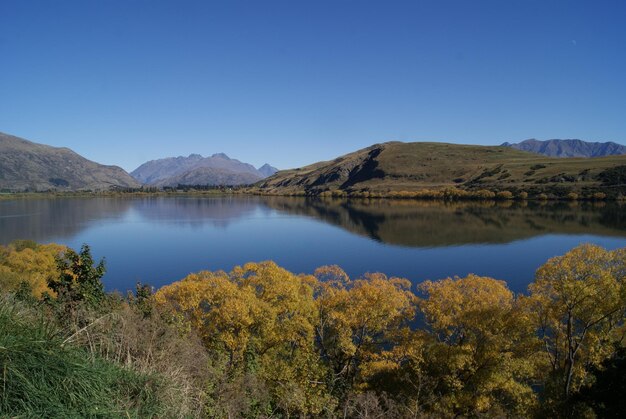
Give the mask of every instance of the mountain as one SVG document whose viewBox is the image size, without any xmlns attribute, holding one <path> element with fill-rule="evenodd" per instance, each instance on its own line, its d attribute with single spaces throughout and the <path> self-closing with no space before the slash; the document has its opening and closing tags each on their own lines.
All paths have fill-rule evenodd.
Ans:
<svg viewBox="0 0 626 419">
<path fill-rule="evenodd" d="M 495 190 L 523 190 L 534 193 L 560 193 L 587 190 L 591 188 L 605 188 L 607 193 L 615 195 L 623 190 L 626 184 L 626 156 L 613 156 L 593 159 L 556 159 L 499 146 L 482 146 L 439 143 L 413 143 L 389 142 L 372 146 L 337 158 L 331 161 L 316 163 L 302 168 L 281 171 L 255 185 L 257 190 L 264 193 L 317 195 L 322 192 L 335 190 L 349 193 L 363 191 L 386 193 L 397 191 L 415 191 L 425 189 L 439 189 L 451 187 L 468 190 L 490 189 Z"/>
<path fill-rule="evenodd" d="M 254 183 L 268 176 L 251 165 L 229 157 L 223 153 L 218 153 L 208 157 L 203 157 L 198 154 L 192 154 L 187 157 L 181 156 L 153 160 L 143 164 L 130 173 L 137 180 L 145 184 L 156 186 L 175 186 L 180 184 L 189 185 L 238 185 Z"/>
<path fill-rule="evenodd" d="M 113 188 L 140 187 L 140 185 L 129 174 L 119 167 L 102 165 L 86 159 L 68 148 L 58 148 L 36 143 L 17 137 L 6 134 L 0 132 L 0 190 L 17 191 L 33 191 L 56 190 L 66 191 L 77 190 L 107 190 Z"/>
<path fill-rule="evenodd" d="M 501 145 L 524 151 L 541 154 L 552 157 L 600 157 L 626 154 L 626 146 L 611 142 L 588 142 L 576 139 L 554 139 L 543 141 L 533 139 L 529 139 L 518 143 L 510 143 L 506 142 Z"/>
<path fill-rule="evenodd" d="M 257 169 L 260 173 L 267 177 L 271 176 L 277 172 L 278 172 L 278 169 L 266 163 L 262 166 Z"/>
<path fill-rule="evenodd" d="M 153 185 L 158 186 L 197 185 L 247 185 L 252 184 L 264 178 L 256 174 L 211 167 L 200 166 L 162 180 Z"/>
</svg>

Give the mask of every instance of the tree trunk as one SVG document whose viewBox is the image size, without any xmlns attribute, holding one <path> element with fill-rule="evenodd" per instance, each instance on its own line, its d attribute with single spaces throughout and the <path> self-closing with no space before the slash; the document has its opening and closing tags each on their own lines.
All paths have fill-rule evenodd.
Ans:
<svg viewBox="0 0 626 419">
<path fill-rule="evenodd" d="M 567 353 L 567 357 L 565 367 L 565 375 L 564 392 L 565 400 L 569 399 L 575 359 L 575 350 L 573 346 L 573 331 L 572 316 L 570 313 L 568 316 L 567 333 L 568 349 Z"/>
</svg>

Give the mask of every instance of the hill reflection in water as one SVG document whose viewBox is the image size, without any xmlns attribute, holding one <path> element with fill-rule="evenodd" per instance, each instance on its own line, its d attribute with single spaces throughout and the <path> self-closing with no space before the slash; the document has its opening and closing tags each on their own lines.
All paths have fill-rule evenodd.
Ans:
<svg viewBox="0 0 626 419">
<path fill-rule="evenodd" d="M 615 203 L 565 202 L 516 202 L 512 201 L 460 202 L 370 200 L 345 200 L 286 198 L 280 197 L 267 199 L 266 204 L 279 211 L 311 217 L 339 226 L 353 233 L 369 237 L 382 243 L 410 247 L 431 247 L 473 244 L 492 244 L 505 243 L 546 234 L 566 234 L 626 237 L 626 208 Z"/>
</svg>

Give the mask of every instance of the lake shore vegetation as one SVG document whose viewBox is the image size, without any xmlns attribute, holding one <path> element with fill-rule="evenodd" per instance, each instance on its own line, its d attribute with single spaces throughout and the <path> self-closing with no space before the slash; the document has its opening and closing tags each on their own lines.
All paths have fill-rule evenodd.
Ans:
<svg viewBox="0 0 626 419">
<path fill-rule="evenodd" d="M 58 245 L 19 241 L 0 248 L 0 413 L 11 416 L 186 417 L 503 417 L 602 417 L 624 411 L 620 393 L 605 390 L 623 387 L 626 322 L 626 249 L 610 250 L 586 243 L 541 265 L 527 293 L 515 295 L 502 280 L 474 275 L 423 282 L 414 287 L 409 280 L 374 273 L 351 279 L 339 266 L 322 266 L 310 274 L 294 274 L 270 261 L 244 264 L 229 271 L 198 272 L 156 290 L 142 283 L 126 295 L 105 292 L 102 283 L 107 263 L 93 260 L 89 246 L 76 250 Z"/>
<path fill-rule="evenodd" d="M 56 198 L 127 197 L 208 196 L 240 195 L 321 198 L 369 200 L 459 202 L 468 201 L 495 202 L 521 202 L 534 201 L 539 202 L 554 201 L 577 202 L 603 202 L 607 201 L 626 202 L 626 190 L 621 190 L 590 187 L 574 192 L 572 188 L 560 186 L 533 188 L 510 188 L 506 189 L 494 188 L 484 188 L 469 190 L 456 187 L 432 188 L 423 188 L 407 190 L 371 190 L 367 188 L 346 190 L 332 189 L 309 191 L 288 191 L 264 189 L 249 185 L 229 186 L 195 185 L 180 185 L 176 187 L 156 188 L 158 187 L 121 188 L 97 191 L 88 190 L 80 191 L 22 191 L 0 192 L 0 200 Z"/>
</svg>

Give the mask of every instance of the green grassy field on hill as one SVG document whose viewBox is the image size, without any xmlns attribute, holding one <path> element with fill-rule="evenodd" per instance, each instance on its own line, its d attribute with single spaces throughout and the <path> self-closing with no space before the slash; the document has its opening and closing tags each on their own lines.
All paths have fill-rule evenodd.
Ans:
<svg viewBox="0 0 626 419">
<path fill-rule="evenodd" d="M 322 162 L 297 169 L 281 171 L 256 185 L 253 191 L 262 193 L 315 195 L 332 193 L 352 195 L 365 192 L 384 196 L 398 192 L 439 191 L 452 188 L 467 192 L 476 197 L 476 191 L 487 190 L 494 193 L 508 191 L 514 195 L 525 191 L 531 196 L 566 197 L 571 193 L 581 198 L 592 197 L 594 193 L 601 193 L 610 198 L 616 198 L 626 192 L 626 156 L 614 156 L 598 158 L 552 158 L 504 147 L 448 144 L 444 143 L 411 143 L 392 142 L 376 145 L 351 153 L 328 162 Z"/>
</svg>

